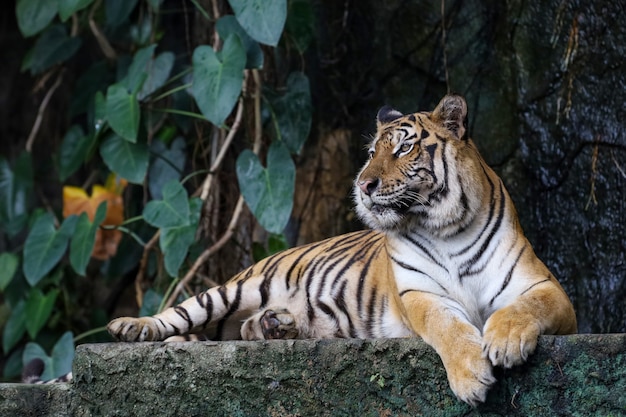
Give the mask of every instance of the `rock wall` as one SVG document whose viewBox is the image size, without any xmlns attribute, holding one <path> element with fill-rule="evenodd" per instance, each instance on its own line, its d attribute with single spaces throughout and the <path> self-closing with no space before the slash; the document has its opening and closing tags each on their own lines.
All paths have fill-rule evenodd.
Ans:
<svg viewBox="0 0 626 417">
<path fill-rule="evenodd" d="M 470 0 L 407 0 L 342 2 L 319 0 L 314 1 L 319 23 L 316 54 L 309 64 L 318 115 L 323 124 L 350 126 L 353 130 L 353 153 L 365 159 L 364 137 L 374 131 L 374 114 L 384 102 L 406 112 L 432 109 L 447 90 L 464 94 L 469 102 L 469 132 L 487 160 L 502 177 L 518 209 L 523 227 L 538 254 L 560 280 L 576 307 L 581 333 L 626 332 L 626 134 L 626 26 L 624 20 L 625 1 L 548 0 L 543 2 Z M 346 158 L 338 154 L 335 165 L 346 165 Z M 353 162 L 354 173 L 363 159 Z"/>
<path fill-rule="evenodd" d="M 538 350 L 525 365 L 507 371 L 497 370 L 498 382 L 489 395 L 486 403 L 474 409 L 455 399 L 448 386 L 442 364 L 434 351 L 417 338 L 376 340 L 313 340 L 299 341 L 108 344 L 79 345 L 74 365 L 74 383 L 51 386 L 0 385 L 0 415 L 7 416 L 313 416 L 554 416 L 626 416 L 626 335 L 577 335 L 559 337 L 541 336 Z"/>
</svg>

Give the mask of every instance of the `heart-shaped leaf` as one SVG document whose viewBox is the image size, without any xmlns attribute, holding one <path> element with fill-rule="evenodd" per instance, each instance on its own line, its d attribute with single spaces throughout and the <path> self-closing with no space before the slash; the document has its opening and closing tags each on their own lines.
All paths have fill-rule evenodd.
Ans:
<svg viewBox="0 0 626 417">
<path fill-rule="evenodd" d="M 156 49 L 156 45 L 154 44 L 140 49 L 136 52 L 130 65 L 126 77 L 119 82 L 123 85 L 131 92 L 137 92 L 140 90 L 148 76 L 149 65 L 153 59 L 154 50 Z"/>
<path fill-rule="evenodd" d="M 68 331 L 64 333 L 54 346 L 52 350 L 51 356 L 48 356 L 43 348 L 38 344 L 31 342 L 27 344 L 22 355 L 22 363 L 25 365 L 34 359 L 41 359 L 44 363 L 44 371 L 40 378 L 43 380 L 48 380 L 59 377 L 71 372 L 72 368 L 72 363 L 75 352 L 72 333 Z"/>
<path fill-rule="evenodd" d="M 299 154 L 309 134 L 312 122 L 312 108 L 309 83 L 308 79 L 304 73 L 298 72 L 292 72 L 288 78 L 287 85 L 287 91 L 284 95 L 270 100 L 280 133 L 280 140 L 282 140 L 292 153 Z"/>
<path fill-rule="evenodd" d="M 75 232 L 70 243 L 70 262 L 75 271 L 81 276 L 85 276 L 87 264 L 91 258 L 96 238 L 96 233 L 99 227 L 105 219 L 107 211 L 107 202 L 103 201 L 98 207 L 95 214 L 93 223 L 90 221 L 87 213 L 83 212 L 80 216 L 77 223 Z"/>
<path fill-rule="evenodd" d="M 263 52 L 259 44 L 248 35 L 238 22 L 236 18 L 231 15 L 220 17 L 216 24 L 216 29 L 221 38 L 225 39 L 233 33 L 239 37 L 246 52 L 246 68 L 262 68 L 264 59 Z"/>
<path fill-rule="evenodd" d="M 59 230 L 56 230 L 54 224 L 54 216 L 50 213 L 45 213 L 38 218 L 34 224 L 26 240 L 24 247 L 24 254 L 23 271 L 27 281 L 31 286 L 35 286 L 58 262 L 66 251 L 70 235 L 73 233 L 77 219 L 77 217 L 73 216 L 66 218 Z"/>
<path fill-rule="evenodd" d="M 19 28 L 24 37 L 29 37 L 38 33 L 46 27 L 53 19 L 57 12 L 57 1 L 45 0 L 18 0 L 16 6 L 16 15 Z"/>
<path fill-rule="evenodd" d="M 142 304 L 138 316 L 141 317 L 150 316 L 158 313 L 159 307 L 163 299 L 163 295 L 158 293 L 151 288 L 146 291 L 144 295 Z"/>
<path fill-rule="evenodd" d="M 12 253 L 6 252 L 1 254 L 0 255 L 0 291 L 4 291 L 7 286 L 12 280 L 19 265 L 19 257 Z"/>
<path fill-rule="evenodd" d="M 234 107 L 241 91 L 246 60 L 246 53 L 238 36 L 233 34 L 226 39 L 222 49 L 219 53 L 215 53 L 211 47 L 203 45 L 196 48 L 193 55 L 193 78 L 192 92 L 198 106 L 205 117 L 215 125 L 221 126 Z"/>
<path fill-rule="evenodd" d="M 140 109 L 136 94 L 130 91 L 123 84 L 113 84 L 107 89 L 106 104 L 106 118 L 114 132 L 129 142 L 135 143 L 137 140 L 140 118 Z"/>
<path fill-rule="evenodd" d="M 9 317 L 4 327 L 3 334 L 3 350 L 5 354 L 9 352 L 22 337 L 26 331 L 26 302 L 22 298 L 12 309 Z"/>
<path fill-rule="evenodd" d="M 93 143 L 93 137 L 89 137 L 85 135 L 81 127 L 77 125 L 72 125 L 64 137 L 59 150 L 59 160 L 58 160 L 60 180 L 63 182 L 79 168 L 86 159 Z"/>
<path fill-rule="evenodd" d="M 33 185 L 33 172 L 31 158 L 29 153 L 24 152 L 19 157 L 14 166 L 14 170 L 12 170 L 7 161 L 0 155 L 0 227 L 10 236 L 14 236 L 24 228 L 28 219 L 28 214 Z"/>
<path fill-rule="evenodd" d="M 137 96 L 140 101 L 145 98 L 164 85 L 168 78 L 172 70 L 175 58 L 173 52 L 163 52 L 153 59 L 149 60 L 146 70 L 147 77 L 143 83 L 142 87 Z"/>
<path fill-rule="evenodd" d="M 162 228 L 160 236 L 160 247 L 164 255 L 164 262 L 166 270 L 172 277 L 177 277 L 179 269 L 187 255 L 189 248 L 194 241 L 199 221 L 202 204 L 202 200 L 198 198 L 194 198 L 189 201 L 190 213 L 189 223 L 187 226 L 168 228 Z"/>
<path fill-rule="evenodd" d="M 286 20 L 287 12 L 287 0 L 228 0 L 238 21 L 241 25 L 251 37 L 259 42 L 272 46 L 276 46 L 280 38 Z"/>
<path fill-rule="evenodd" d="M 54 289 L 44 295 L 39 289 L 33 288 L 30 292 L 26 302 L 26 315 L 28 319 L 26 322 L 26 328 L 31 339 L 35 339 L 41 328 L 45 325 L 49 318 L 60 290 Z"/>
<path fill-rule="evenodd" d="M 148 172 L 148 185 L 152 198 L 157 199 L 161 199 L 163 186 L 168 182 L 172 180 L 180 180 L 186 162 L 185 143 L 183 137 L 177 137 L 172 143 L 169 149 L 162 141 L 158 140 L 153 141 L 151 148 L 151 153 L 154 157 Z"/>
<path fill-rule="evenodd" d="M 295 178 L 295 166 L 288 150 L 282 143 L 275 141 L 269 148 L 267 159 L 267 168 L 263 167 L 255 154 L 247 149 L 238 156 L 236 167 L 238 180 L 241 192 L 248 206 L 262 226 L 267 230 L 273 233 L 281 233 L 288 221 L 292 210 Z"/>
<path fill-rule="evenodd" d="M 161 228 L 180 227 L 189 225 L 189 215 L 190 211 L 187 192 L 179 181 L 172 180 L 163 187 L 163 199 L 150 201 L 145 207 L 143 212 L 143 216 L 146 222 L 157 228 Z"/>
<path fill-rule="evenodd" d="M 115 173 L 132 183 L 142 184 L 148 168 L 149 160 L 149 151 L 147 146 L 142 143 L 132 143 L 125 140 L 118 136 L 113 134 L 103 141 L 100 147 L 100 153 L 106 165 Z"/>
<path fill-rule="evenodd" d="M 58 8 L 59 16 L 64 23 L 72 14 L 78 11 L 83 9 L 91 4 L 95 0 L 59 0 Z"/>
<path fill-rule="evenodd" d="M 28 66 L 32 74 L 39 74 L 43 72 L 54 65 L 64 62 L 70 58 L 77 52 L 80 47 L 82 42 L 80 38 L 68 36 L 64 25 L 53 25 L 41 34 L 34 45 Z"/>
</svg>

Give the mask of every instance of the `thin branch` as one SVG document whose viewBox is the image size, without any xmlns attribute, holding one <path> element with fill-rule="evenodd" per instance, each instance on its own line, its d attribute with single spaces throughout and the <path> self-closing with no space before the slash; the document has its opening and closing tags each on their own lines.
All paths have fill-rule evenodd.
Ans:
<svg viewBox="0 0 626 417">
<path fill-rule="evenodd" d="M 141 307 L 143 300 L 143 289 L 142 287 L 149 256 L 150 251 L 152 250 L 158 241 L 160 236 L 160 230 L 158 230 L 144 247 L 144 249 L 141 260 L 140 259 L 139 270 L 135 279 L 135 289 L 137 305 Z"/>
<path fill-rule="evenodd" d="M 219 168 L 241 124 L 244 106 L 243 103 L 243 99 L 240 98 L 238 104 L 235 119 L 231 128 L 219 152 L 210 168 L 209 172 L 206 177 L 200 190 L 200 197 L 204 202 L 207 199 L 215 173 Z M 194 194 L 197 194 L 197 190 Z"/>
<path fill-rule="evenodd" d="M 65 69 L 61 69 L 57 76 L 55 82 L 48 91 L 44 97 L 39 107 L 36 118 L 28 138 L 26 142 L 25 148 L 27 152 L 31 153 L 34 140 L 41 126 L 43 116 L 51 98 L 54 93 L 61 83 Z"/>
<path fill-rule="evenodd" d="M 90 28 L 100 47 L 103 53 L 108 60 L 113 61 L 117 60 L 117 55 L 115 51 L 111 46 L 107 39 L 102 33 L 100 29 L 94 19 L 95 12 L 100 6 L 102 0 L 98 0 L 92 7 L 90 10 L 88 18 Z"/>
</svg>

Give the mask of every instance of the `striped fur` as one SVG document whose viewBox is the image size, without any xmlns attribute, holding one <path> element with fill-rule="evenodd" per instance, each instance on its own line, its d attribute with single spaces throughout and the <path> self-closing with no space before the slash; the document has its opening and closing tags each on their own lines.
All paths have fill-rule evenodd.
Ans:
<svg viewBox="0 0 626 417">
<path fill-rule="evenodd" d="M 513 204 L 498 176 L 484 162 L 466 131 L 467 106 L 463 97 L 451 95 L 444 97 L 434 111 L 405 115 L 386 107 L 379 111 L 377 133 L 369 148 L 370 158 L 355 180 L 354 195 L 358 216 L 373 230 L 348 234 L 289 250 L 270 257 L 241 272 L 224 285 L 206 291 L 154 317 L 113 319 L 108 330 L 116 339 L 124 341 L 163 340 L 175 335 L 204 332 L 214 339 L 248 339 L 354 337 L 358 338 L 420 336 L 441 355 L 453 393 L 472 406 L 485 400 L 488 389 L 494 382 L 492 366 L 510 367 L 523 362 L 535 348 L 538 335 L 576 332 L 576 320 L 572 305 L 557 281 L 536 255 L 521 230 Z"/>
</svg>

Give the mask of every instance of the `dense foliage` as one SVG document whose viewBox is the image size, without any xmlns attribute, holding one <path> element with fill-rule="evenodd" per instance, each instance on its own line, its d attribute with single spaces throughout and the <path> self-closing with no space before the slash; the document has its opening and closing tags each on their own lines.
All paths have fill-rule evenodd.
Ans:
<svg viewBox="0 0 626 417">
<path fill-rule="evenodd" d="M 24 56 L 22 69 L 29 72 L 47 90 L 23 153 L 13 160 L 0 156 L 0 228 L 5 250 L 0 256 L 2 350 L 5 355 L 4 378 L 12 379 L 31 358 L 40 357 L 46 362 L 45 379 L 68 372 L 77 340 L 106 340 L 102 327 L 109 319 L 107 312 L 84 297 L 84 288 L 110 288 L 118 285 L 123 276 L 133 275 L 140 314 L 152 314 L 189 294 L 188 285 L 201 265 L 234 235 L 244 202 L 268 234 L 270 250 L 284 246 L 282 235 L 293 205 L 295 167 L 292 156 L 299 153 L 311 129 L 311 103 L 308 78 L 300 71 L 291 71 L 288 56 L 302 54 L 312 39 L 312 11 L 307 0 L 271 0 L 185 1 L 141 0 L 115 1 L 87 0 L 17 0 L 15 11 L 22 36 L 32 39 L 32 47 Z M 208 218 L 207 201 L 219 199 L 219 173 L 226 157 L 236 152 L 236 180 L 227 186 L 239 186 L 241 195 L 231 211 L 220 239 L 207 240 L 200 226 Z M 60 87 L 71 89 L 66 134 L 56 145 L 39 128 L 51 98 Z M 32 155 L 43 148 L 53 158 L 54 167 L 38 165 Z M 191 39 L 191 20 L 207 34 L 206 41 Z M 52 189 L 59 196 L 53 200 L 40 197 Z"/>
</svg>

